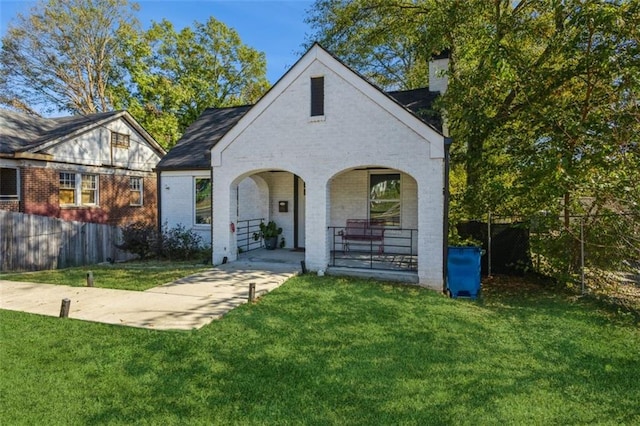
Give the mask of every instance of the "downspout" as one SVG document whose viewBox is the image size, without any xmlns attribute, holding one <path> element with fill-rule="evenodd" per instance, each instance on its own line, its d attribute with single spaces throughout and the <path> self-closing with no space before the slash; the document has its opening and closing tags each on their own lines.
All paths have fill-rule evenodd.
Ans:
<svg viewBox="0 0 640 426">
<path fill-rule="evenodd" d="M 210 244 L 211 254 L 212 258 L 210 259 L 213 266 L 213 241 L 214 229 L 213 231 L 214 223 L 214 216 L 213 207 L 214 209 L 213 190 L 214 183 L 213 178 L 213 165 L 210 165 L 209 169 L 210 173 L 211 207 L 211 213 L 210 236 Z M 236 212 L 238 212 L 239 207 L 238 200 L 236 203 Z M 237 223 L 238 215 L 236 214 L 235 222 Z M 236 197 L 238 193 L 237 186 L 236 189 Z M 237 242 L 236 244 L 236 253 L 237 251 Z"/>
<path fill-rule="evenodd" d="M 293 219 L 294 223 L 293 232 L 294 233 L 293 240 L 293 248 L 298 250 L 299 246 L 299 220 L 298 216 L 299 202 L 299 177 L 294 174 L 293 177 L 294 178 L 293 185 Z"/>
<path fill-rule="evenodd" d="M 161 235 L 162 231 L 162 206 L 161 197 L 162 199 L 161 192 L 162 194 L 161 185 L 161 171 L 156 168 L 155 170 L 156 174 L 156 192 L 157 214 L 157 227 L 158 235 Z M 161 247 L 157 246 L 157 251 L 159 251 Z M 155 253 L 158 254 L 160 253 Z"/>
<path fill-rule="evenodd" d="M 450 161 L 450 149 L 453 139 L 449 137 L 444 137 L 444 186 L 443 190 L 444 198 L 443 221 L 443 293 L 447 293 L 447 278 L 448 248 L 449 222 L 449 211 L 450 191 L 449 187 Z"/>
<path fill-rule="evenodd" d="M 161 198 L 161 171 L 157 169 L 155 169 L 157 179 L 156 180 L 156 189 L 157 215 L 157 220 L 158 230 L 161 230 L 161 222 L 162 212 L 161 205 L 162 207 Z"/>
</svg>

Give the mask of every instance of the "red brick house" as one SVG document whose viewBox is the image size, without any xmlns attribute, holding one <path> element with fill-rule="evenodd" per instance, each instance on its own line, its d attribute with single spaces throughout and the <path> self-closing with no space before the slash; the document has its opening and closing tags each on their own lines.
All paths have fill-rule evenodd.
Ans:
<svg viewBox="0 0 640 426">
<path fill-rule="evenodd" d="M 79 116 L 52 118 L 36 117 L 0 109 L 0 209 L 77 221 L 122 225 L 136 221 L 142 221 L 152 224 L 157 224 L 157 180 L 153 169 L 165 153 L 164 149 L 144 130 L 127 111 L 119 111 Z"/>
</svg>

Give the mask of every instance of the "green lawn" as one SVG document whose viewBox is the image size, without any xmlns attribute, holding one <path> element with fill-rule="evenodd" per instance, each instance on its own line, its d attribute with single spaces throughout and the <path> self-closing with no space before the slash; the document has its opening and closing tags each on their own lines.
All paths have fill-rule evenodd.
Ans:
<svg viewBox="0 0 640 426">
<path fill-rule="evenodd" d="M 46 271 L 15 273 L 0 273 L 0 279 L 8 280 L 67 285 L 78 287 L 87 286 L 87 274 L 90 270 L 93 274 L 95 287 L 108 288 L 126 290 L 143 291 L 173 281 L 177 279 L 203 270 L 210 269 L 210 266 L 188 262 L 139 261 L 116 264 L 105 264 Z"/>
<path fill-rule="evenodd" d="M 492 283 L 478 302 L 448 299 L 433 291 L 353 279 L 305 276 L 292 279 L 254 304 L 242 306 L 197 332 L 162 332 L 98 324 L 0 310 L 0 424 L 83 424 L 353 424 L 357 425 L 398 424 L 640 424 L 640 330 L 630 317 L 608 314 L 590 301 L 553 293 L 536 286 L 509 287 Z"/>
</svg>

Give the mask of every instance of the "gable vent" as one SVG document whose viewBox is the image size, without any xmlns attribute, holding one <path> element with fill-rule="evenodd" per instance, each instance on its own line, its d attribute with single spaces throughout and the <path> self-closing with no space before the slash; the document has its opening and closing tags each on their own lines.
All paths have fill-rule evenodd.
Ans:
<svg viewBox="0 0 640 426">
<path fill-rule="evenodd" d="M 312 77 L 311 80 L 311 116 L 324 116 L 324 77 Z"/>
</svg>

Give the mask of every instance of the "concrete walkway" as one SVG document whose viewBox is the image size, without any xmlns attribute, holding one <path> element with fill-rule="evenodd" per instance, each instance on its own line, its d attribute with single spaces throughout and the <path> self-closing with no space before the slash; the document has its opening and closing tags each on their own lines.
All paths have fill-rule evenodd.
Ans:
<svg viewBox="0 0 640 426">
<path fill-rule="evenodd" d="M 276 259 L 261 258 L 258 254 L 199 273 L 143 292 L 6 281 L 0 280 L 0 309 L 4 309 L 59 317 L 62 300 L 66 298 L 71 299 L 69 317 L 89 321 L 161 330 L 186 330 L 200 328 L 248 300 L 249 283 L 256 283 L 256 297 L 275 289 L 289 278 L 300 273 L 300 263 L 295 264 L 299 253 L 287 254 L 283 249 Z"/>
</svg>

